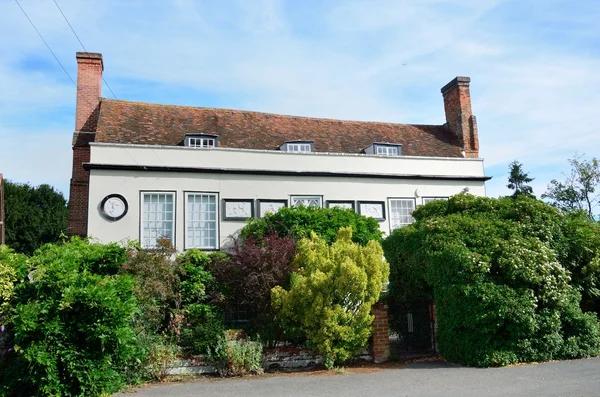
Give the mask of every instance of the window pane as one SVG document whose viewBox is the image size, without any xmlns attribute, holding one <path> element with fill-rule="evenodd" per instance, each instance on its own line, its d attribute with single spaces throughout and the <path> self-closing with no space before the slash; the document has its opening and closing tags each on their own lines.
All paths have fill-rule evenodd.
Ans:
<svg viewBox="0 0 600 397">
<path fill-rule="evenodd" d="M 173 235 L 174 217 L 173 206 L 174 197 L 173 193 L 143 193 L 142 220 L 142 239 L 141 243 L 144 248 L 153 248 L 157 246 L 157 239 L 164 238 L 173 242 Z"/>
<path fill-rule="evenodd" d="M 217 249 L 217 198 L 215 194 L 206 194 L 194 193 L 187 195 L 186 204 L 189 207 L 186 215 L 186 248 Z"/>
<path fill-rule="evenodd" d="M 307 152 L 311 152 L 311 144 L 307 143 L 288 143 L 286 148 L 288 152 L 299 152 L 303 153 Z"/>
<path fill-rule="evenodd" d="M 406 225 L 414 222 L 412 215 L 415 205 L 415 201 L 412 199 L 394 199 L 390 201 L 390 222 L 392 230 Z"/>
</svg>

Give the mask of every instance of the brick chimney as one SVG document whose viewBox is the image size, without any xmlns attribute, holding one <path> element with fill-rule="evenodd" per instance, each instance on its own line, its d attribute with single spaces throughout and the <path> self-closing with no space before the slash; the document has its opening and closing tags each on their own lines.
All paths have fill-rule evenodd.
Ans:
<svg viewBox="0 0 600 397">
<path fill-rule="evenodd" d="M 78 52 L 76 54 L 78 68 L 75 131 L 86 131 L 88 132 L 95 131 L 98 119 L 99 101 L 101 95 L 103 64 L 102 55 L 98 53 Z"/>
<path fill-rule="evenodd" d="M 446 119 L 446 124 L 451 131 L 456 134 L 463 148 L 465 158 L 479 158 L 479 147 L 477 125 L 475 116 L 472 115 L 470 93 L 469 86 L 471 78 L 459 76 L 444 86 L 441 90 L 443 96 Z"/>
<path fill-rule="evenodd" d="M 76 56 L 78 67 L 77 83 L 75 129 L 72 143 L 73 153 L 72 176 L 70 186 L 68 223 L 68 235 L 87 236 L 87 229 L 89 186 L 89 172 L 84 169 L 82 163 L 90 161 L 90 149 L 89 142 L 94 142 L 100 107 L 103 65 L 102 55 L 98 53 L 77 52 Z"/>
</svg>

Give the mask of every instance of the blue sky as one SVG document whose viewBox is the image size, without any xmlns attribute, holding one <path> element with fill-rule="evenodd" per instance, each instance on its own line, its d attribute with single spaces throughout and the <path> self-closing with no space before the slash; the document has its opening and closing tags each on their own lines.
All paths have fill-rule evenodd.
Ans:
<svg viewBox="0 0 600 397">
<path fill-rule="evenodd" d="M 509 162 L 519 160 L 534 179 L 534 192 L 541 195 L 550 181 L 569 169 L 567 160 L 577 153 L 599 158 L 600 136 L 596 119 L 600 108 L 600 2 L 596 0 L 478 0 L 304 1 L 252 0 L 226 1 L 147 0 L 56 0 L 88 50 L 104 54 L 105 78 L 119 99 L 197 106 L 230 108 L 319 117 L 441 125 L 445 119 L 440 88 L 457 75 L 471 76 L 472 109 L 478 120 L 481 156 L 485 159 L 486 173 L 494 178 L 487 185 L 488 196 L 507 195 L 506 180 Z M 67 195 L 71 168 L 71 139 L 74 127 L 75 89 L 13 0 L 0 0 L 0 172 L 16 182 L 49 183 Z M 21 4 L 74 80 L 76 76 L 75 52 L 82 49 L 52 0 L 20 0 Z M 103 96 L 112 96 L 104 85 Z"/>
</svg>

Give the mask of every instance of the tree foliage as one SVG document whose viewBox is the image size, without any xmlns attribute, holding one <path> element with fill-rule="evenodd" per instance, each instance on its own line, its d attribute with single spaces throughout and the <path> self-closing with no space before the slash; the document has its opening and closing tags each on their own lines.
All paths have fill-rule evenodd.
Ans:
<svg viewBox="0 0 600 397">
<path fill-rule="evenodd" d="M 532 197 L 536 197 L 533 194 L 533 189 L 531 186 L 527 185 L 534 180 L 534 178 L 530 178 L 528 173 L 525 173 L 522 167 L 523 167 L 521 163 L 517 161 L 513 161 L 509 166 L 509 175 L 507 188 L 514 190 L 512 197 L 516 197 L 520 195 L 524 195 Z"/>
<path fill-rule="evenodd" d="M 308 343 L 320 353 L 326 366 L 330 368 L 335 364 L 342 363 L 365 347 L 372 330 L 373 317 L 371 313 L 372 306 L 378 300 L 389 273 L 388 265 L 383 259 L 383 252 L 379 243 L 371 240 L 364 247 L 352 241 L 352 229 L 348 227 L 340 229 L 337 240 L 330 245 L 322 238 L 313 233 L 311 237 L 300 240 L 297 247 L 298 251 L 295 261 L 298 270 L 292 274 L 290 286 L 287 290 L 279 285 L 272 290 L 272 301 L 278 317 L 286 329 L 301 333 L 306 336 Z"/>
<path fill-rule="evenodd" d="M 600 252 L 588 220 L 575 220 L 540 201 L 527 197 L 492 199 L 461 194 L 453 197 L 447 202 L 434 202 L 413 212 L 416 222 L 407 227 L 395 230 L 382 244 L 391 267 L 389 299 L 435 298 L 438 321 L 437 341 L 441 354 L 450 361 L 474 366 L 495 366 L 519 362 L 581 357 L 598 354 L 600 346 L 600 333 L 596 314 L 582 312 L 580 290 L 585 293 L 592 287 L 597 289 L 597 263 Z M 587 229 L 580 234 L 577 225 L 585 221 Z M 583 267 L 595 274 L 590 276 Z"/>
<path fill-rule="evenodd" d="M 351 226 L 353 233 L 353 241 L 365 246 L 370 240 L 381 241 L 382 235 L 378 221 L 372 218 L 363 216 L 349 209 L 331 208 L 321 208 L 301 206 L 291 208 L 283 207 L 276 213 L 272 213 L 260 218 L 252 219 L 241 231 L 241 238 L 259 240 L 270 233 L 275 231 L 280 237 L 291 236 L 297 239 L 307 237 L 313 232 L 322 238 L 328 243 L 335 241 L 339 228 Z"/>
<path fill-rule="evenodd" d="M 581 156 L 576 155 L 573 159 L 569 159 L 571 169 L 563 182 L 553 179 L 548 186 L 547 190 L 542 196 L 542 198 L 549 199 L 554 206 L 564 211 L 571 211 L 580 210 L 585 212 L 590 219 L 594 219 L 597 214 L 597 209 L 600 202 L 600 192 L 596 192 L 600 184 L 600 163 L 595 157 L 590 160 L 586 160 Z"/>
<path fill-rule="evenodd" d="M 56 242 L 67 229 L 67 203 L 62 194 L 47 184 L 43 184 L 37 187 L 33 187 L 28 184 L 13 183 L 7 180 L 5 184 L 5 211 L 6 233 L 6 244 L 17 252 L 30 255 L 39 247 L 46 243 Z"/>
</svg>

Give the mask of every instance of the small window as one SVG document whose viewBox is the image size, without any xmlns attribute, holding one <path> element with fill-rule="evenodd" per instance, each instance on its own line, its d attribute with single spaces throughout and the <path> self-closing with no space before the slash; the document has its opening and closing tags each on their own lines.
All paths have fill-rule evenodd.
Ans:
<svg viewBox="0 0 600 397">
<path fill-rule="evenodd" d="M 402 144 L 392 143 L 380 143 L 376 142 L 363 149 L 363 153 L 380 156 L 396 157 L 402 155 Z"/>
<path fill-rule="evenodd" d="M 300 143 L 296 143 L 294 144 L 287 144 L 287 151 L 290 152 L 311 152 L 311 144 Z"/>
<path fill-rule="evenodd" d="M 186 209 L 185 213 L 186 233 L 186 241 L 185 248 L 212 249 L 218 249 L 218 204 L 217 195 L 213 193 L 186 193 Z"/>
<path fill-rule="evenodd" d="M 291 206 L 294 207 L 304 206 L 309 207 L 315 207 L 322 208 L 322 196 L 291 196 Z"/>
<path fill-rule="evenodd" d="M 415 199 L 390 199 L 389 204 L 390 224 L 391 230 L 411 224 L 414 220 L 412 213 L 415 208 Z"/>
<path fill-rule="evenodd" d="M 399 154 L 398 147 L 394 146 L 378 146 L 376 147 L 377 151 L 377 155 L 386 156 L 398 156 Z"/>
<path fill-rule="evenodd" d="M 173 245 L 174 241 L 174 193 L 170 192 L 142 192 L 142 211 L 141 234 L 141 243 L 143 248 L 157 248 L 157 240 L 162 239 L 168 239 Z"/>
<path fill-rule="evenodd" d="M 282 144 L 279 148 L 283 151 L 294 153 L 309 153 L 313 152 L 313 141 L 289 141 L 291 142 L 286 142 Z"/>
<path fill-rule="evenodd" d="M 210 135 L 188 135 L 185 139 L 185 146 L 196 148 L 213 148 L 217 146 L 217 137 Z"/>
</svg>

